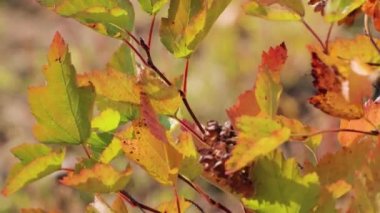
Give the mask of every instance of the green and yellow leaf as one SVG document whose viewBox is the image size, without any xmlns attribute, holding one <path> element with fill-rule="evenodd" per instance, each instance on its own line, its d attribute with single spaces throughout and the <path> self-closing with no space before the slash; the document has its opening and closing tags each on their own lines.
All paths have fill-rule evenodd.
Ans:
<svg viewBox="0 0 380 213">
<path fill-rule="evenodd" d="M 117 38 L 124 38 L 127 31 L 131 31 L 133 27 L 135 14 L 134 13 L 133 7 L 129 0 L 55 0 L 39 0 L 39 3 L 60 15 L 66 17 L 70 17 L 98 32 L 105 35 Z"/>
<path fill-rule="evenodd" d="M 171 0 L 168 13 L 168 18 L 163 18 L 161 22 L 160 33 L 161 41 L 165 46 L 175 57 L 182 58 L 189 57 L 195 50 L 199 44 L 207 34 L 214 23 L 230 2 L 232 1 L 230 0 Z"/>
<path fill-rule="evenodd" d="M 243 198 L 243 203 L 245 206 L 258 212 L 311 212 L 318 199 L 320 189 L 318 177 L 316 173 L 311 173 L 303 176 L 298 167 L 297 162 L 293 159 L 285 159 L 281 153 L 277 151 L 255 162 L 253 173 L 253 180 L 255 180 L 255 196 L 252 198 Z"/>
<path fill-rule="evenodd" d="M 290 135 L 290 129 L 282 126 L 277 122 L 273 120 L 265 118 L 256 117 L 242 116 L 237 121 L 237 125 L 238 135 L 237 144 L 234 148 L 232 152 L 232 156 L 227 160 L 226 165 L 226 170 L 230 173 L 237 171 L 242 168 L 248 165 L 259 157 L 267 154 L 271 152 L 277 148 L 287 140 L 289 139 Z"/>
<path fill-rule="evenodd" d="M 150 14 L 155 14 L 169 1 L 167 0 L 139 0 L 139 2 L 144 11 Z"/>
<path fill-rule="evenodd" d="M 299 20 L 303 17 L 305 13 L 303 4 L 301 0 L 270 0 L 272 1 L 264 0 L 251 0 L 244 4 L 243 8 L 246 14 L 263 18 L 271 20 L 282 21 L 295 21 Z"/>
<path fill-rule="evenodd" d="M 48 63 L 44 68 L 44 74 L 46 78 L 47 85 L 39 87 L 33 87 L 29 88 L 28 98 L 30 107 L 33 114 L 37 120 L 37 124 L 33 127 L 33 132 L 35 136 L 39 141 L 49 143 L 58 143 L 79 144 L 84 142 L 90 136 L 90 121 L 92 114 L 92 109 L 95 95 L 91 86 L 83 87 L 78 87 L 75 78 L 75 69 L 71 63 L 70 54 L 67 46 L 59 33 L 56 34 L 50 47 L 48 58 Z"/>
<path fill-rule="evenodd" d="M 58 152 L 54 152 L 48 147 L 42 144 L 23 144 L 19 146 L 12 149 L 12 153 L 18 158 L 19 158 L 21 162 L 13 166 L 8 176 L 4 187 L 2 190 L 2 194 L 6 196 L 12 194 L 22 188 L 29 183 L 39 179 L 61 169 L 61 165 L 64 159 L 65 153 L 64 151 Z"/>
</svg>

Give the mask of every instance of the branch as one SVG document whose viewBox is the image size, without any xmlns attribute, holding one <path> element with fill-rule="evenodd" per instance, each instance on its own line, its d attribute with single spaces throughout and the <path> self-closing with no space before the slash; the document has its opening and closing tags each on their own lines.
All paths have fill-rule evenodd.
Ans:
<svg viewBox="0 0 380 213">
<path fill-rule="evenodd" d="M 205 139 L 201 137 L 203 136 L 201 136 L 191 127 L 185 122 L 178 118 L 174 116 L 175 117 L 171 117 L 173 118 L 180 123 L 182 127 L 183 127 L 187 130 L 191 132 L 197 139 L 203 143 L 208 146 L 211 146 L 204 140 Z"/>
<path fill-rule="evenodd" d="M 187 92 L 187 82 L 189 67 L 189 58 L 187 58 L 185 63 L 185 67 L 183 79 L 183 88 L 182 90 L 185 96 L 186 96 Z"/>
<path fill-rule="evenodd" d="M 153 31 L 155 22 L 156 14 L 154 14 L 152 18 L 149 32 L 148 42 L 148 46 L 151 47 L 151 43 L 153 35 Z"/>
<path fill-rule="evenodd" d="M 368 15 L 365 15 L 364 18 L 364 27 L 366 35 L 368 35 L 372 44 L 375 48 L 380 55 L 380 49 L 378 45 L 376 43 L 371 32 L 371 30 L 369 26 L 369 20 Z"/>
<path fill-rule="evenodd" d="M 85 144 L 82 144 L 82 146 L 88 158 L 91 159 L 91 157 L 90 153 Z"/>
<path fill-rule="evenodd" d="M 219 209 L 227 213 L 232 213 L 230 210 L 220 203 L 211 198 L 211 197 L 198 186 L 192 182 L 184 176 L 180 174 L 179 173 L 178 177 L 201 195 L 210 205 L 214 206 Z"/>
<path fill-rule="evenodd" d="M 322 48 L 327 55 L 328 51 L 321 39 L 317 34 L 304 19 L 301 19 L 301 21 L 303 24 L 307 29 L 314 37 L 319 43 Z"/>
<path fill-rule="evenodd" d="M 367 132 L 369 131 L 364 131 L 352 129 L 331 129 L 329 130 L 322 130 L 314 133 L 308 134 L 295 134 L 290 136 L 293 137 L 297 137 L 306 139 L 313 136 L 326 133 L 347 132 L 358 133 L 363 134 L 376 136 L 380 134 L 380 132 L 378 130 L 374 130 Z"/>
<path fill-rule="evenodd" d="M 331 23 L 330 27 L 329 27 L 325 42 L 325 46 L 327 54 L 330 52 L 328 52 L 329 50 L 329 41 L 331 36 L 332 30 L 334 26 L 334 23 Z"/>
<path fill-rule="evenodd" d="M 204 213 L 204 210 L 196 203 L 195 202 L 195 201 L 185 198 L 185 201 L 190 203 L 196 207 L 201 213 Z"/>
<path fill-rule="evenodd" d="M 129 203 L 130 203 L 131 206 L 140 208 L 140 209 L 149 211 L 155 213 L 159 213 L 161 212 L 148 206 L 144 204 L 139 202 L 136 200 L 130 195 L 127 192 L 123 190 L 120 190 L 118 194 L 125 200 Z"/>
</svg>

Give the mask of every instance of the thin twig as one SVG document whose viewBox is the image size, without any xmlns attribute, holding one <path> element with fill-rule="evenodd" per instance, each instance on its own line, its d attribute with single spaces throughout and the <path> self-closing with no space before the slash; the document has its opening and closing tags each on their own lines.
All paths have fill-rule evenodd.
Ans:
<svg viewBox="0 0 380 213">
<path fill-rule="evenodd" d="M 189 67 L 189 58 L 187 58 L 185 64 L 185 68 L 183 78 L 183 88 L 182 90 L 185 96 L 186 96 L 187 92 L 187 82 Z"/>
<path fill-rule="evenodd" d="M 63 171 L 70 172 L 74 172 L 75 170 L 71 168 L 66 168 L 62 167 L 61 170 Z"/>
<path fill-rule="evenodd" d="M 378 45 L 376 43 L 371 32 L 371 30 L 369 26 L 369 20 L 368 15 L 365 15 L 364 18 L 364 27 L 366 35 L 368 35 L 372 44 L 375 48 L 380 55 L 380 49 Z"/>
<path fill-rule="evenodd" d="M 178 177 L 201 195 L 207 202 L 213 206 L 214 206 L 225 212 L 229 213 L 233 213 L 230 210 L 220 203 L 211 198 L 211 197 L 198 186 L 192 182 L 184 176 L 180 174 L 179 173 Z"/>
<path fill-rule="evenodd" d="M 182 99 L 183 102 L 187 110 L 190 114 L 190 115 L 197 126 L 204 136 L 205 132 L 205 131 L 201 124 L 192 110 L 185 95 L 182 90 L 178 90 Z"/>
<path fill-rule="evenodd" d="M 179 213 L 181 213 L 180 201 L 176 185 L 176 183 L 173 187 L 174 194 L 176 199 L 177 211 Z"/>
<path fill-rule="evenodd" d="M 332 31 L 333 28 L 335 23 L 331 23 L 330 27 L 329 27 L 325 42 L 326 54 L 330 53 L 329 52 L 329 43 Z"/>
<path fill-rule="evenodd" d="M 91 159 L 91 157 L 90 153 L 85 144 L 82 144 L 82 148 L 83 148 L 88 158 Z"/>
<path fill-rule="evenodd" d="M 301 19 L 301 21 L 303 24 L 314 37 L 319 43 L 323 49 L 326 54 L 327 54 L 327 50 L 328 51 L 325 46 L 321 39 L 317 34 L 311 27 L 304 19 Z"/>
<path fill-rule="evenodd" d="M 139 44 L 139 41 L 131 32 L 127 31 L 128 36 L 131 38 L 132 38 L 133 41 L 137 44 Z"/>
<path fill-rule="evenodd" d="M 145 60 L 138 50 L 127 40 L 129 39 L 124 39 L 123 41 L 129 46 L 138 57 L 142 63 L 146 66 L 148 66 L 147 62 Z"/>
<path fill-rule="evenodd" d="M 118 194 L 125 200 L 129 203 L 134 207 L 139 207 L 141 209 L 156 213 L 160 213 L 161 212 L 157 210 L 144 204 L 139 202 L 136 200 L 130 195 L 125 191 L 124 190 L 120 190 Z"/>
<path fill-rule="evenodd" d="M 191 132 L 197 139 L 209 146 L 211 145 L 207 144 L 205 140 L 191 127 L 185 122 L 180 119 L 176 117 L 171 117 L 173 118 L 180 123 L 182 127 L 183 127 L 187 130 Z"/>
<path fill-rule="evenodd" d="M 328 133 L 344 132 L 348 132 L 357 133 L 363 134 L 376 136 L 380 134 L 378 130 L 368 131 L 364 131 L 352 129 L 348 129 L 342 128 L 344 129 L 338 129 L 322 130 L 314 133 L 308 134 L 295 134 L 290 136 L 299 138 L 297 137 L 306 138 L 304 139 L 309 138 L 316 135 Z"/>
<path fill-rule="evenodd" d="M 185 198 L 185 201 L 190 203 L 196 207 L 201 213 L 204 213 L 204 211 L 195 201 Z"/>
<path fill-rule="evenodd" d="M 155 22 L 156 15 L 155 13 L 152 17 L 150 28 L 149 33 L 148 42 L 148 46 L 151 47 L 151 43 L 153 35 L 153 31 Z"/>
</svg>

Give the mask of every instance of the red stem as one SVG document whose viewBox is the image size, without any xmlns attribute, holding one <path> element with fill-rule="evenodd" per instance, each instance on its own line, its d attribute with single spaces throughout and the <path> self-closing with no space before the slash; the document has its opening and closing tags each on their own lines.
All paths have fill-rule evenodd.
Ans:
<svg viewBox="0 0 380 213">
<path fill-rule="evenodd" d="M 185 198 L 185 201 L 190 203 L 196 207 L 201 213 L 204 213 L 204 211 L 195 201 Z"/>
<path fill-rule="evenodd" d="M 151 43 L 153 35 L 153 31 L 155 22 L 156 14 L 154 14 L 152 18 L 149 32 L 148 42 L 148 46 L 151 47 Z"/>
<path fill-rule="evenodd" d="M 82 146 L 88 158 L 91 159 L 91 157 L 90 153 L 85 144 L 82 144 Z"/>
<path fill-rule="evenodd" d="M 71 168 L 61 168 L 62 171 L 70 172 L 74 172 L 75 170 Z"/>
<path fill-rule="evenodd" d="M 329 27 L 325 42 L 325 46 L 327 54 L 328 54 L 329 48 L 329 42 L 333 27 L 334 27 L 334 23 L 331 23 L 330 27 Z"/>
<path fill-rule="evenodd" d="M 183 79 L 183 88 L 182 90 L 185 96 L 187 95 L 187 81 L 188 77 L 189 65 L 189 58 L 187 58 L 185 63 L 185 67 Z"/>
<path fill-rule="evenodd" d="M 177 185 L 174 185 L 173 190 L 174 190 L 174 194 L 176 199 L 177 211 L 179 213 L 181 213 L 181 210 L 179 197 L 178 192 L 176 186 Z"/>
<path fill-rule="evenodd" d="M 148 65 L 144 58 L 143 57 L 135 47 L 126 39 L 122 40 L 129 46 L 138 57 L 142 63 L 146 66 L 148 66 Z"/>
</svg>

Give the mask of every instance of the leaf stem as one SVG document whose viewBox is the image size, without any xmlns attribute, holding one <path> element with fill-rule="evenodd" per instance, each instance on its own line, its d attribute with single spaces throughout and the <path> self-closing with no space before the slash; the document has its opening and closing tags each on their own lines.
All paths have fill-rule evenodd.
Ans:
<svg viewBox="0 0 380 213">
<path fill-rule="evenodd" d="M 204 213 L 204 211 L 195 201 L 185 198 L 185 201 L 190 203 L 196 207 L 201 213 Z"/>
<path fill-rule="evenodd" d="M 89 159 L 91 159 L 91 156 L 89 151 L 85 144 L 82 144 L 82 146 L 84 150 L 84 151 Z"/>
<path fill-rule="evenodd" d="M 148 46 L 151 47 L 151 43 L 153 35 L 153 31 L 156 17 L 156 15 L 155 13 L 152 17 L 150 28 L 149 33 L 148 42 Z"/>
<path fill-rule="evenodd" d="M 214 206 L 223 211 L 228 213 L 232 213 L 230 210 L 220 203 L 216 201 L 213 199 L 197 185 L 192 182 L 187 178 L 184 176 L 180 174 L 177 176 L 183 181 L 186 183 L 203 197 L 207 202 L 213 206 Z"/>
<path fill-rule="evenodd" d="M 123 39 L 123 40 L 133 51 L 138 57 L 142 63 L 146 66 L 148 66 L 147 62 L 145 60 L 138 50 L 127 40 L 129 39 Z"/>
<path fill-rule="evenodd" d="M 189 131 L 199 140 L 203 143 L 208 146 L 210 146 L 210 145 L 206 143 L 204 139 L 191 127 L 185 122 L 180 119 L 176 117 L 171 117 L 173 118 L 181 124 L 181 126 L 182 126 Z"/>
<path fill-rule="evenodd" d="M 380 49 L 378 45 L 376 43 L 371 32 L 371 30 L 369 26 L 369 19 L 368 15 L 365 15 L 364 18 L 364 25 L 365 33 L 369 38 L 372 44 L 375 48 L 380 55 Z"/>
<path fill-rule="evenodd" d="M 183 79 L 183 86 L 182 90 L 185 96 L 186 96 L 187 92 L 187 82 L 189 67 L 189 58 L 186 58 L 185 67 Z"/>
<path fill-rule="evenodd" d="M 329 41 L 331 36 L 332 30 L 334 26 L 335 23 L 331 23 L 331 24 L 328 30 L 325 42 L 326 53 L 329 54 Z"/>
<path fill-rule="evenodd" d="M 296 135 L 298 134 L 291 135 L 291 137 L 294 137 L 309 138 L 316 135 L 328 133 L 344 132 L 348 132 L 357 133 L 363 134 L 376 136 L 380 134 L 380 132 L 377 130 L 368 131 L 364 131 L 352 129 L 347 129 L 344 128 L 340 129 L 335 129 L 323 130 L 319 131 L 309 134 L 303 134 L 305 135 L 300 134 Z"/>
<path fill-rule="evenodd" d="M 130 194 L 123 190 L 119 191 L 118 194 L 132 206 L 135 207 L 155 213 L 159 213 L 161 212 L 157 210 L 142 203 L 141 203 L 132 197 Z"/>
<path fill-rule="evenodd" d="M 176 183 L 173 187 L 174 194 L 176 199 L 177 211 L 179 213 L 181 213 L 181 210 L 179 197 L 176 185 Z"/>
<path fill-rule="evenodd" d="M 311 27 L 304 19 L 301 19 L 301 21 L 303 24 L 307 29 L 319 43 L 323 50 L 327 55 L 328 51 L 321 39 L 317 34 Z"/>
<path fill-rule="evenodd" d="M 71 168 L 66 168 L 62 167 L 61 170 L 63 171 L 70 172 L 74 172 L 75 170 Z"/>
</svg>

